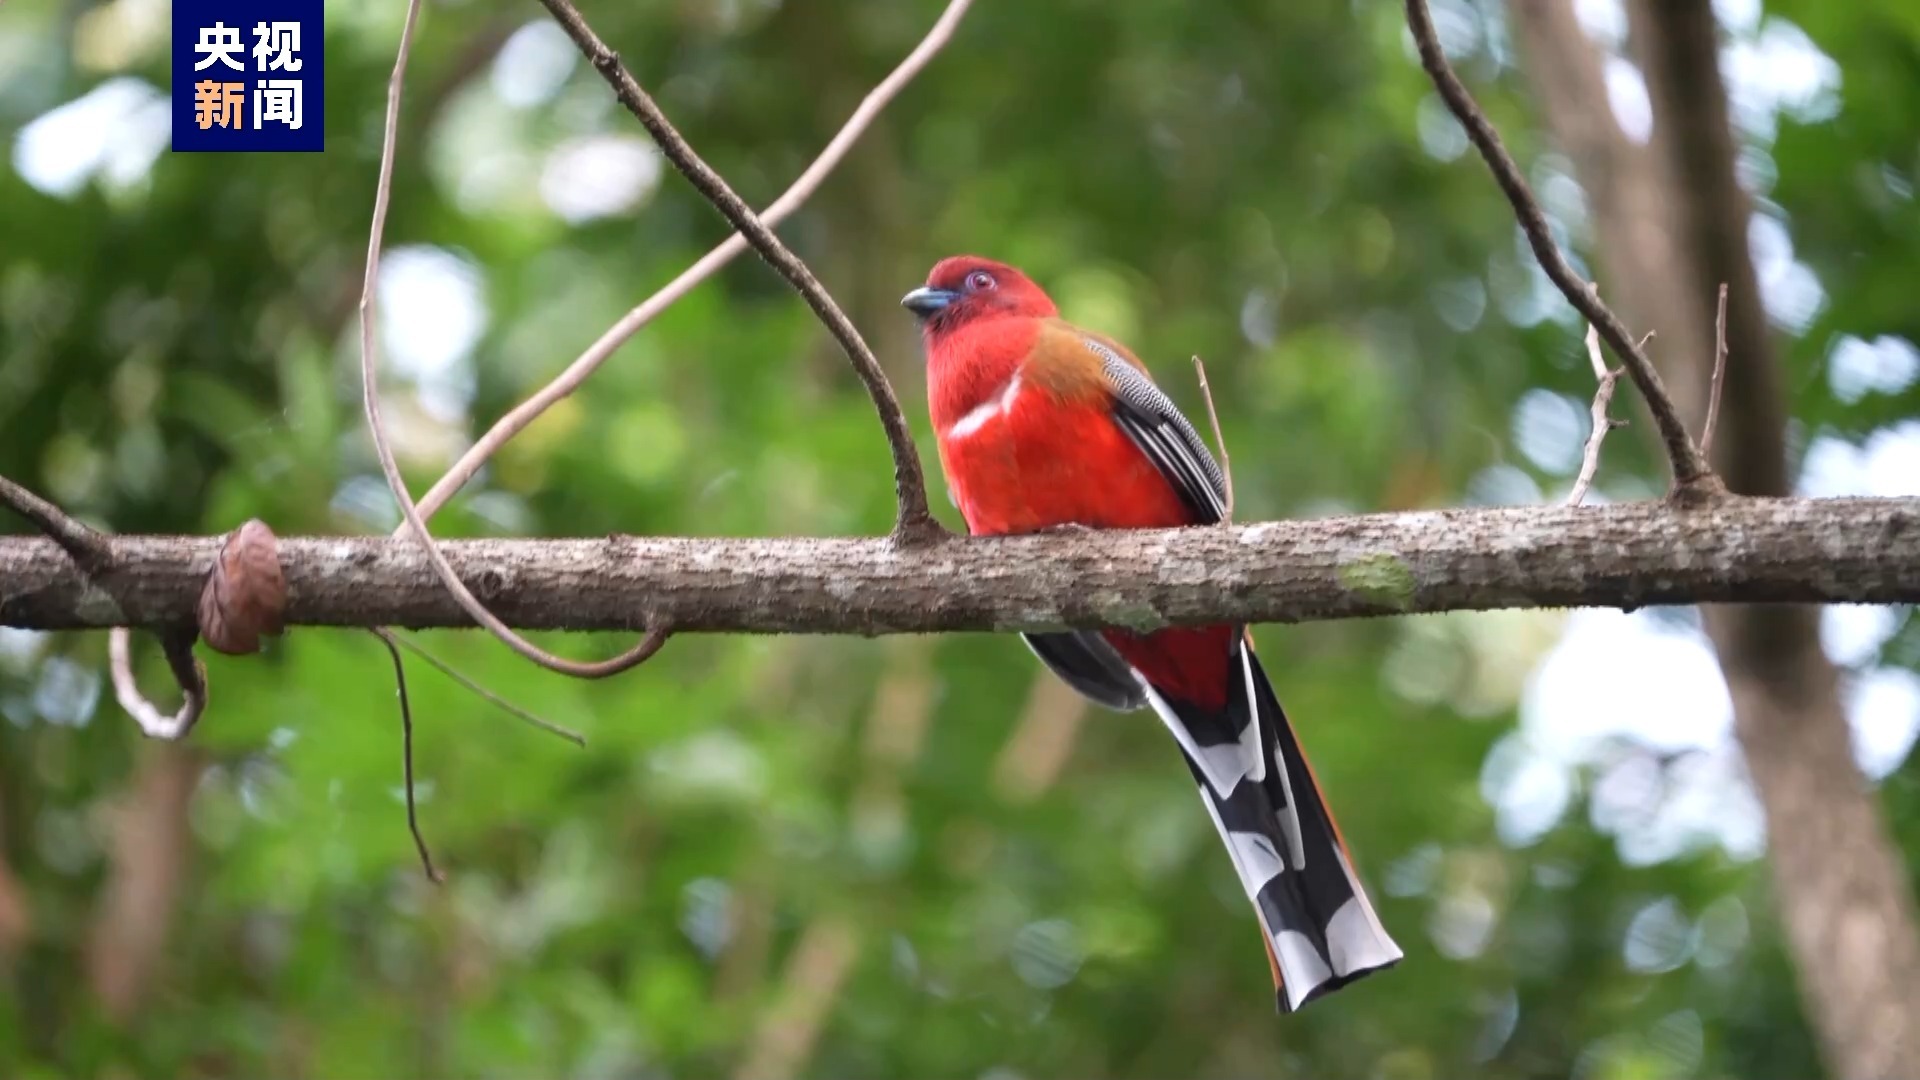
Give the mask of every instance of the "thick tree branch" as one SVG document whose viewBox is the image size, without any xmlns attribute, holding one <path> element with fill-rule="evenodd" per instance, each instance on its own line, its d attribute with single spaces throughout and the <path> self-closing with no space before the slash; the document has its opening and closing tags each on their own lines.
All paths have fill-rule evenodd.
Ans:
<svg viewBox="0 0 1920 1080">
<path fill-rule="evenodd" d="M 872 399 L 893 456 L 897 502 L 895 541 L 905 544 L 937 540 L 947 533 L 929 511 L 924 475 L 913 438 L 896 396 L 879 363 L 856 328 L 808 268 L 689 145 L 611 49 L 596 34 L 569 0 L 540 0 L 614 91 L 617 98 L 642 124 L 670 162 L 705 196 L 736 230 L 796 290 L 844 350 Z"/>
<path fill-rule="evenodd" d="M 1649 501 L 1602 507 L 1539 507 L 1390 514 L 1211 528 L 965 539 L 925 548 L 900 549 L 887 539 L 712 539 L 613 537 L 596 539 L 448 541 L 443 550 L 455 568 L 503 618 L 524 629 L 632 629 L 651 613 L 686 631 L 873 634 L 1316 620 L 1403 613 L 1559 606 L 1637 607 L 1661 603 L 1920 602 L 1920 499 L 1728 500 L 1695 510 Z M 112 537 L 109 544 L 120 575 L 115 604 L 95 589 L 56 546 L 38 538 L 0 538 L 0 624 L 50 630 L 171 622 L 190 614 L 221 537 Z M 362 537 L 282 538 L 289 625 L 470 627 L 411 540 Z"/>
<path fill-rule="evenodd" d="M 1706 459 L 1689 434 L 1654 365 L 1614 312 L 1600 299 L 1592 286 L 1573 270 L 1556 244 L 1544 213 L 1496 131 L 1447 62 L 1425 0 L 1405 0 L 1407 20 L 1424 67 L 1444 102 L 1462 125 L 1511 204 L 1517 220 L 1543 270 L 1576 309 L 1593 325 L 1624 364 L 1651 412 L 1673 470 L 1675 494 L 1710 497 L 1722 489 Z"/>
</svg>

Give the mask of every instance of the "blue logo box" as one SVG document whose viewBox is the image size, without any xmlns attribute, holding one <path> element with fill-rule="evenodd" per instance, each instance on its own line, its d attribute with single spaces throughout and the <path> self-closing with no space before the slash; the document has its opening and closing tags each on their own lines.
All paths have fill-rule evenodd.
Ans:
<svg viewBox="0 0 1920 1080">
<path fill-rule="evenodd" d="M 319 152 L 324 148 L 324 24 L 321 0 L 172 0 L 171 149 L 180 152 L 267 151 Z"/>
</svg>

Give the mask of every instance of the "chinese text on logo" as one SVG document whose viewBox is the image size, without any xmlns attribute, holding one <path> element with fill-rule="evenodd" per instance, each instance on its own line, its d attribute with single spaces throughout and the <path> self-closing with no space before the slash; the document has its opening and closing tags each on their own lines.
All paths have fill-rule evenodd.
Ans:
<svg viewBox="0 0 1920 1080">
<path fill-rule="evenodd" d="M 322 0 L 174 0 L 172 12 L 172 148 L 176 151 L 320 151 L 324 145 L 323 37 Z"/>
</svg>

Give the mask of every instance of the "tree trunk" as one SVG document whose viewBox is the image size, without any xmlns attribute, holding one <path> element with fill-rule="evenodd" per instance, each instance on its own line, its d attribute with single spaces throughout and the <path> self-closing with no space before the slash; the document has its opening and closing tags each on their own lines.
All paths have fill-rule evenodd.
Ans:
<svg viewBox="0 0 1920 1080">
<path fill-rule="evenodd" d="M 1597 52 L 1574 19 L 1569 0 L 1509 0 L 1515 33 L 1549 127 L 1573 162 L 1589 198 L 1606 292 L 1635 329 L 1657 331 L 1653 352 L 1684 416 L 1704 418 L 1713 359 L 1718 288 L 1728 285 L 1727 366 L 1713 462 L 1732 492 L 1778 496 L 1790 490 L 1782 381 L 1747 245 L 1750 202 L 1734 172 L 1735 143 L 1718 66 L 1717 28 L 1709 0 L 1630 0 L 1632 39 L 1654 105 L 1655 131 L 1644 148 L 1626 138 L 1612 116 Z M 1773 884 L 1806 1007 L 1833 1073 L 1854 1080 L 1920 1076 L 1920 946 L 1911 894 L 1878 802 L 1855 766 L 1835 670 L 1819 646 L 1817 608 L 1784 605 L 1702 606 L 1733 700 L 1737 734 L 1766 814 Z"/>
<path fill-rule="evenodd" d="M 149 746 L 134 774 L 123 802 L 115 809 L 110 850 L 110 872 L 93 920 L 87 958 L 88 979 L 105 1015 L 118 1024 L 130 1021 L 149 997 L 160 975 L 170 927 L 182 889 L 193 844 L 188 811 L 202 771 L 202 753 L 191 747 L 163 744 Z"/>
</svg>

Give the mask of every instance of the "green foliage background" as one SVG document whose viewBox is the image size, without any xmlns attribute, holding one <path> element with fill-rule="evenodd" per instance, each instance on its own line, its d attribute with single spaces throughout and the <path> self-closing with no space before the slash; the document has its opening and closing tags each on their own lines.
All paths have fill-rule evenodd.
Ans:
<svg viewBox="0 0 1920 1080">
<path fill-rule="evenodd" d="M 412 673 L 425 828 L 450 882 L 423 881 L 399 804 L 399 726 L 386 656 L 366 634 L 302 630 L 254 659 L 208 657 L 214 705 L 192 741 L 205 762 L 188 814 L 190 858 L 148 994 L 119 1022 L 99 1008 L 86 965 L 121 801 L 141 770 L 166 767 L 103 691 L 105 639 L 0 632 L 0 839 L 26 909 L 0 982 L 0 1073 L 11 1076 L 698 1076 L 733 1072 L 774 1032 L 799 1036 L 798 1073 L 825 1076 L 1812 1076 L 1818 1069 L 1756 859 L 1701 841 L 1652 863 L 1628 861 L 1589 797 L 1620 761 L 1652 762 L 1655 785 L 1688 763 L 1622 743 L 1582 768 L 1558 823 L 1521 843 L 1503 842 L 1482 783 L 1563 613 L 1262 627 L 1261 646 L 1407 961 L 1292 1018 L 1276 1018 L 1254 924 L 1166 733 L 1148 717 L 1088 714 L 1056 781 L 1021 795 L 1022 725 L 1071 724 L 1012 639 L 684 638 L 625 678 L 585 685 L 540 672 L 477 634 L 426 634 L 425 643 L 502 694 L 589 735 L 586 751 L 529 731 L 418 664 Z M 1197 417 L 1187 356 L 1207 357 L 1246 519 L 1554 497 L 1569 476 L 1516 451 L 1516 402 L 1543 389 L 1582 409 L 1592 381 L 1571 314 L 1541 287 L 1502 201 L 1411 61 L 1398 4 L 1379 0 L 981 2 L 944 53 L 782 232 L 870 336 L 933 459 L 917 341 L 896 300 L 938 256 L 968 250 L 1022 264 L 1080 321 L 1130 342 Z M 40 117 L 103 86 L 167 88 L 164 2 L 7 0 L 0 21 L 0 333 L 0 470 L 115 531 L 217 533 L 258 515 L 283 534 L 386 531 L 396 524 L 358 414 L 352 318 L 378 155 L 380 110 L 403 4 L 329 0 L 325 154 L 150 156 L 111 123 L 99 167 L 62 192 L 29 184 L 21 157 Z M 611 139 L 631 170 L 659 170 L 635 126 L 528 2 L 431 2 L 413 60 L 388 241 L 478 286 L 485 324 L 445 369 L 418 378 L 390 363 L 384 390 L 416 493 L 468 439 L 724 235 L 720 220 L 670 170 L 607 215 L 569 222 L 541 194 L 597 182 L 554 163 Z M 750 256 L 679 304 L 499 458 L 435 523 L 441 535 L 881 533 L 892 504 L 884 444 L 857 381 L 803 306 Z M 1822 433 L 1858 441 L 1916 414 L 1913 383 L 1837 395 L 1826 367 L 1838 335 L 1919 339 L 1920 24 L 1907 0 L 1771 0 L 1735 34 L 1803 32 L 1839 69 L 1831 101 L 1748 131 L 1748 168 L 1825 297 L 1805 318 L 1782 317 L 1800 450 Z M 931 0 L 640 0 L 585 9 L 699 150 L 755 204 L 770 202 L 938 14 Z M 1497 3 L 1436 4 L 1450 49 L 1578 245 L 1591 238 L 1527 103 Z M 1611 442 L 1600 489 L 1618 499 L 1658 492 L 1659 470 L 1634 428 Z M 1905 846 L 1920 844 L 1920 786 L 1906 766 L 1882 788 Z M 435 329 L 447 314 L 421 293 L 389 299 L 385 319 Z M 1416 694 L 1383 674 L 1413 642 L 1435 655 Z M 1905 628 L 1871 662 L 1913 668 L 1920 634 Z M 820 983 L 818 959 L 845 945 L 845 977 Z M 618 642 L 552 639 L 572 655 L 608 655 Z M 165 669 L 143 645 L 144 681 L 162 689 Z M 1633 960 L 1645 935 L 1672 962 Z"/>
</svg>

